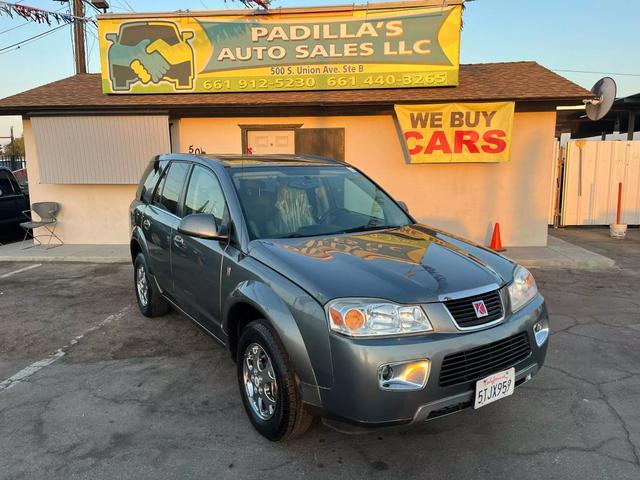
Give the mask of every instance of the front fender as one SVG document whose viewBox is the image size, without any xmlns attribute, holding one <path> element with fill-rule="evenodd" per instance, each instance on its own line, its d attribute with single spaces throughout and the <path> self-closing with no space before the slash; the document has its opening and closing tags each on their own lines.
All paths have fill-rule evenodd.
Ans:
<svg viewBox="0 0 640 480">
<path fill-rule="evenodd" d="M 331 382 L 331 363 L 328 341 L 323 341 L 326 337 L 326 324 L 322 307 L 303 291 L 292 285 L 284 288 L 268 285 L 258 280 L 246 280 L 238 284 L 225 303 L 223 314 L 223 329 L 229 334 L 229 311 L 239 303 L 249 304 L 262 313 L 264 317 L 275 329 L 288 354 L 300 383 L 303 399 L 306 403 L 321 406 L 318 386 L 327 387 Z"/>
</svg>

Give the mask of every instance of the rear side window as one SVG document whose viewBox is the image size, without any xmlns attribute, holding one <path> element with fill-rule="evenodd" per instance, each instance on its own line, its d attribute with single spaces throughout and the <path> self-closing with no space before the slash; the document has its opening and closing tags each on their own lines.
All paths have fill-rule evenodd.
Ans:
<svg viewBox="0 0 640 480">
<path fill-rule="evenodd" d="M 200 166 L 195 166 L 189 182 L 185 199 L 184 210 L 184 215 L 203 213 L 212 214 L 215 218 L 218 225 L 227 224 L 227 212 L 226 205 L 223 193 L 217 177 L 211 172 L 205 168 Z"/>
<path fill-rule="evenodd" d="M 144 202 L 149 203 L 151 202 L 154 190 L 168 162 L 165 160 L 161 161 L 152 161 L 145 172 L 146 177 L 145 177 L 140 190 L 138 198 Z"/>
<path fill-rule="evenodd" d="M 172 162 L 166 175 L 164 175 L 158 187 L 154 196 L 154 203 L 171 213 L 177 215 L 178 202 L 190 165 L 183 162 Z"/>
<path fill-rule="evenodd" d="M 161 202 L 162 194 L 166 180 L 167 176 L 167 172 L 166 170 L 157 186 L 153 195 L 152 203 L 157 206 L 161 206 Z"/>
</svg>

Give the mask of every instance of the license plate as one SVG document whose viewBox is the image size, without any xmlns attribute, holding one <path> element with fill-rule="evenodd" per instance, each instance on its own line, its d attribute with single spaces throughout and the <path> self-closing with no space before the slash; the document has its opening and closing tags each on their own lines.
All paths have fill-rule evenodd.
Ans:
<svg viewBox="0 0 640 480">
<path fill-rule="evenodd" d="M 477 409 L 496 401 L 511 395 L 514 391 L 515 383 L 515 367 L 511 369 L 493 374 L 476 382 L 475 404 L 473 408 Z"/>
</svg>

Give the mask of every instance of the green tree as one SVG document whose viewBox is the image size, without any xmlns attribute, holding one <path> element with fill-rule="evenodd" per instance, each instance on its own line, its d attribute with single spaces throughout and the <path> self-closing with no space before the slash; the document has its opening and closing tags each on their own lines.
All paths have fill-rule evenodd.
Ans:
<svg viewBox="0 0 640 480">
<path fill-rule="evenodd" d="M 14 155 L 18 157 L 25 157 L 24 138 L 22 137 L 18 137 L 14 139 L 14 144 L 9 143 L 3 146 L 0 152 L 1 153 L 6 156 L 12 156 Z"/>
</svg>

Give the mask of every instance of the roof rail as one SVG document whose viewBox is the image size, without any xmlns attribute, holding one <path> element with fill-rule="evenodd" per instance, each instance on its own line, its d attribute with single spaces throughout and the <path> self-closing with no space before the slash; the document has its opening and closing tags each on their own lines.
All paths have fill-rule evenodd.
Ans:
<svg viewBox="0 0 640 480">
<path fill-rule="evenodd" d="M 292 155 L 285 155 L 295 158 L 311 160 L 318 160 L 333 163 L 337 163 L 346 166 L 347 162 L 319 155 L 305 154 L 294 154 Z"/>
</svg>

